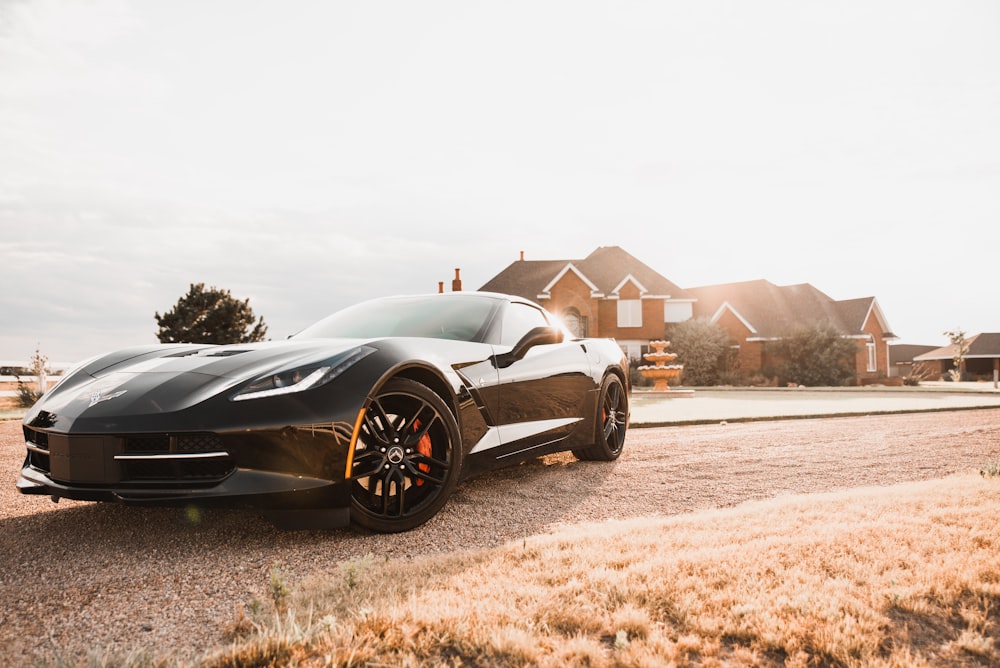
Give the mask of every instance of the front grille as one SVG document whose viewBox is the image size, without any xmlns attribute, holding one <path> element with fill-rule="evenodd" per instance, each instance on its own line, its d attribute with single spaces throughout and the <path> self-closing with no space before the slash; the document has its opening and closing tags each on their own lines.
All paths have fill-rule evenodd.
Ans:
<svg viewBox="0 0 1000 668">
<path fill-rule="evenodd" d="M 135 435 L 126 437 L 124 441 L 124 453 L 194 453 L 217 452 L 222 450 L 222 441 L 217 435 L 209 433 L 194 433 L 190 434 L 168 435 Z"/>
<path fill-rule="evenodd" d="M 222 441 L 216 434 L 186 434 L 175 437 L 171 446 L 175 447 L 177 452 L 216 452 L 222 450 Z"/>
<path fill-rule="evenodd" d="M 134 435 L 124 438 L 124 451 L 116 457 L 122 467 L 122 482 L 184 482 L 203 483 L 222 479 L 235 469 L 235 463 L 223 447 L 221 437 L 211 433 L 182 433 L 184 434 Z"/>
<path fill-rule="evenodd" d="M 169 436 L 165 435 L 154 435 L 152 436 L 130 436 L 125 438 L 124 451 L 127 453 L 141 453 L 146 452 L 151 453 L 164 452 L 170 452 Z"/>
<path fill-rule="evenodd" d="M 148 482 L 152 481 L 165 482 L 205 482 L 223 478 L 235 468 L 230 457 L 208 459 L 156 459 L 152 458 L 134 459 L 122 461 L 123 481 L 136 482 Z"/>
<path fill-rule="evenodd" d="M 210 433 L 142 434 L 102 437 L 52 434 L 25 426 L 23 430 L 28 453 L 27 462 L 31 467 L 66 483 L 94 485 L 193 484 L 205 485 L 220 481 L 236 469 L 235 461 L 223 447 L 222 439 L 218 435 Z M 54 444 L 59 466 L 53 476 L 50 442 Z"/>
</svg>

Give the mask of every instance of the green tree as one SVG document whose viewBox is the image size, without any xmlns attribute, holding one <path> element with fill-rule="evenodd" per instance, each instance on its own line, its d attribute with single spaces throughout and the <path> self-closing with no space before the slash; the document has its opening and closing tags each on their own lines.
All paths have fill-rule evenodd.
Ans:
<svg viewBox="0 0 1000 668">
<path fill-rule="evenodd" d="M 684 385 L 705 386 L 718 385 L 725 370 L 731 346 L 728 334 L 718 325 L 705 318 L 697 318 L 673 324 L 666 332 L 671 343 L 670 350 L 678 355 L 675 363 L 684 365 L 683 379 Z"/>
<path fill-rule="evenodd" d="M 855 375 L 855 361 L 858 350 L 857 345 L 853 340 L 842 337 L 830 324 L 818 324 L 810 326 L 801 326 L 779 341 L 771 344 L 771 350 L 778 359 L 776 371 L 781 384 L 792 383 L 808 386 L 840 386 Z"/>
<path fill-rule="evenodd" d="M 188 343 L 229 344 L 262 341 L 268 329 L 262 317 L 256 318 L 247 299 L 241 301 L 233 297 L 228 290 L 221 290 L 214 287 L 206 289 L 203 283 L 190 284 L 189 292 L 180 298 L 174 308 L 160 316 L 158 312 L 154 314 L 158 327 L 157 338 L 162 343 Z"/>
</svg>

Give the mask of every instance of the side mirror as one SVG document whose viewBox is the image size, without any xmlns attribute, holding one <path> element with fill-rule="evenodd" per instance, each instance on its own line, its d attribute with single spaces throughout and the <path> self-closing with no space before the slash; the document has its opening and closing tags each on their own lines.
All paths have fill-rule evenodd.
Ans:
<svg viewBox="0 0 1000 668">
<path fill-rule="evenodd" d="M 563 342 L 563 334 L 560 329 L 553 327 L 537 327 L 530 330 L 516 343 L 511 351 L 497 356 L 497 367 L 504 368 L 523 358 L 531 348 L 540 345 L 556 344 Z"/>
</svg>

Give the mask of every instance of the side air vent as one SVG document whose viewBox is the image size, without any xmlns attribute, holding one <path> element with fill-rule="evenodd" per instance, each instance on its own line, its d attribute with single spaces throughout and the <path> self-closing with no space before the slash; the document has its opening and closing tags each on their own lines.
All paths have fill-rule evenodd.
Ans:
<svg viewBox="0 0 1000 668">
<path fill-rule="evenodd" d="M 28 461 L 29 465 L 38 470 L 48 474 L 51 470 L 49 451 L 49 441 L 48 434 L 25 426 L 23 430 L 26 445 L 28 452 Z"/>
</svg>

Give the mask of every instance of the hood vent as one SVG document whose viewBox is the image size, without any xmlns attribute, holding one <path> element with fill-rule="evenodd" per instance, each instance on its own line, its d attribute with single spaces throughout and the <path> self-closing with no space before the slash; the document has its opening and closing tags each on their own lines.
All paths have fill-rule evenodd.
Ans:
<svg viewBox="0 0 1000 668">
<path fill-rule="evenodd" d="M 200 348 L 192 350 L 186 350 L 165 356 L 172 358 L 180 358 L 192 356 L 211 357 L 228 357 L 252 351 L 249 349 L 220 349 L 214 346 L 207 348 Z"/>
</svg>

